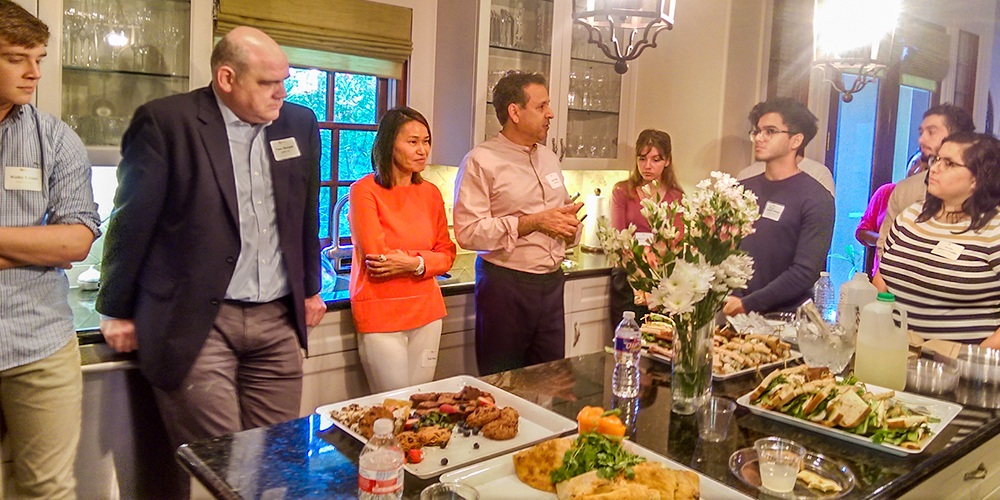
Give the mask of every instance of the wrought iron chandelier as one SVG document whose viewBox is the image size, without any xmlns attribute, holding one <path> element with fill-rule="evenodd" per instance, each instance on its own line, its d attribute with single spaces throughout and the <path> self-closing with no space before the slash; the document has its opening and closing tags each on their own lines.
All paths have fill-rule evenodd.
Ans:
<svg viewBox="0 0 1000 500">
<path fill-rule="evenodd" d="M 884 75 L 892 59 L 894 35 L 901 8 L 901 0 L 815 0 L 814 21 L 814 65 L 824 71 L 824 76 L 842 96 L 844 103 L 851 102 L 854 94 L 861 91 L 867 84 Z M 849 73 L 857 76 L 850 88 L 846 86 L 843 77 L 844 73 Z"/>
<path fill-rule="evenodd" d="M 628 61 L 634 60 L 648 47 L 656 47 L 656 36 L 662 31 L 672 29 L 674 24 L 675 0 L 587 0 L 581 11 L 574 7 L 574 21 L 588 28 L 589 36 L 589 43 L 597 44 L 607 57 L 616 61 L 614 66 L 617 74 L 625 74 L 628 69 Z"/>
</svg>

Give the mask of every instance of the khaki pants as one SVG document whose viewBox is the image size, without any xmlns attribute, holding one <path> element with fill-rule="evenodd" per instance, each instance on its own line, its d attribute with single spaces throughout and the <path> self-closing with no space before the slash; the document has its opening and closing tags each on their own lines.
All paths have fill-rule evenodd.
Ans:
<svg viewBox="0 0 1000 500">
<path fill-rule="evenodd" d="M 75 335 L 68 344 L 45 359 L 0 372 L 0 438 L 3 442 L 3 497 L 9 499 L 33 498 L 44 499 L 76 499 L 74 467 L 81 427 L 82 379 L 78 344 Z"/>
</svg>

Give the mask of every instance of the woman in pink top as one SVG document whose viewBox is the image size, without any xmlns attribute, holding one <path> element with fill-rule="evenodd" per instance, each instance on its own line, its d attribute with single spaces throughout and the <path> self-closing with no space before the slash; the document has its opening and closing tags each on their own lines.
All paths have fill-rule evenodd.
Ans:
<svg viewBox="0 0 1000 500">
<path fill-rule="evenodd" d="M 381 392 L 431 381 L 434 375 L 445 307 L 436 276 L 450 270 L 456 256 L 456 245 L 451 241 L 442 197 L 437 187 L 421 178 L 430 148 L 430 133 L 427 121 L 420 113 L 409 107 L 391 109 L 381 118 L 372 151 L 372 162 L 375 172 L 355 182 L 350 189 L 349 219 L 354 247 L 350 286 L 351 307 L 358 336 L 359 355 L 372 392 Z"/>
<path fill-rule="evenodd" d="M 684 195 L 673 168 L 671 138 L 666 132 L 648 128 L 640 133 L 636 142 L 636 163 L 628 178 L 616 184 L 612 190 L 611 213 L 611 226 L 621 231 L 631 225 L 635 225 L 637 233 L 650 231 L 649 223 L 641 214 L 640 200 L 647 196 L 642 188 L 657 180 L 654 195 L 658 192 L 663 204 L 679 200 Z M 612 270 L 611 320 L 613 325 L 618 324 L 625 309 L 635 311 L 637 319 L 648 312 L 647 308 L 635 304 L 634 294 L 624 271 L 616 268 Z"/>
</svg>

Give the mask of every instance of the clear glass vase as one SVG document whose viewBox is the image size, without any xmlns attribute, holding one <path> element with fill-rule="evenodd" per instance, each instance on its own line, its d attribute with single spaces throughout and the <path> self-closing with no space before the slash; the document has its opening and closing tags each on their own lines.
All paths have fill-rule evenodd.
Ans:
<svg viewBox="0 0 1000 500">
<path fill-rule="evenodd" d="M 683 415 L 690 415 L 711 397 L 713 342 L 715 323 L 714 319 L 702 326 L 694 329 L 679 326 L 674 334 L 671 387 L 672 400 L 671 411 Z"/>
</svg>

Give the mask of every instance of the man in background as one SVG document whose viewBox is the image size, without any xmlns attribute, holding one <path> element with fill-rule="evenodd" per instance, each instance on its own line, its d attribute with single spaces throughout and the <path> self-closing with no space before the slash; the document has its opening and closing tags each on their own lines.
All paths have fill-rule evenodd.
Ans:
<svg viewBox="0 0 1000 500">
<path fill-rule="evenodd" d="M 753 311 L 764 313 L 779 311 L 793 311 L 812 295 L 812 287 L 824 268 L 832 237 L 835 210 L 833 197 L 825 187 L 798 167 L 796 157 L 817 133 L 817 119 L 803 104 L 791 98 L 776 98 L 757 104 L 750 113 L 749 120 L 753 128 L 750 135 L 755 147 L 755 160 L 766 162 L 764 173 L 742 181 L 745 188 L 757 195 L 762 218 L 755 222 L 755 233 L 744 239 L 740 247 L 754 259 L 754 274 L 746 289 L 737 291 L 727 299 L 723 312 L 730 315 Z"/>
<path fill-rule="evenodd" d="M 565 342 L 564 309 L 564 278 L 561 268 L 567 243 L 574 244 L 579 239 L 580 225 L 576 215 L 583 203 L 572 203 L 564 184 L 558 157 L 544 145 L 552 114 L 544 76 L 533 73 L 510 72 L 495 85 L 493 103 L 502 128 L 500 134 L 478 145 L 462 160 L 456 180 L 454 222 L 456 239 L 463 248 L 480 251 L 476 266 L 476 347 L 478 370 L 482 375 L 563 358 Z"/>
<path fill-rule="evenodd" d="M 0 0 L 0 167 L 4 178 L 0 191 L 0 381 L 0 437 L 3 443 L 3 498 L 76 499 L 74 468 L 81 428 L 82 379 L 79 352 L 68 295 L 69 284 L 64 269 L 70 268 L 70 263 L 85 259 L 98 232 L 99 219 L 93 198 L 90 166 L 83 143 L 66 124 L 30 104 L 41 75 L 39 65 L 45 54 L 49 33 L 47 25 L 11 1 Z"/>
<path fill-rule="evenodd" d="M 971 115 L 964 109 L 949 103 L 933 106 L 925 112 L 920 126 L 918 143 L 922 157 L 915 167 L 910 169 L 910 175 L 896 184 L 888 200 L 885 217 L 879 227 L 879 236 L 876 244 L 878 255 L 880 256 L 890 229 L 897 216 L 913 203 L 924 201 L 930 158 L 937 154 L 943 140 L 951 134 L 959 132 L 975 132 L 975 127 Z"/>
<path fill-rule="evenodd" d="M 318 323 L 327 308 L 318 294 L 321 285 L 318 231 L 318 196 L 320 145 L 317 121 L 311 110 L 285 101 L 284 81 L 289 75 L 288 61 L 278 45 L 262 31 L 240 26 L 223 37 L 212 52 L 213 81 L 209 87 L 149 102 L 138 109 L 123 139 L 115 212 L 108 230 L 97 309 L 104 316 L 100 326 L 109 345 L 120 352 L 138 350 L 140 370 L 150 382 L 173 446 L 293 419 L 299 416 L 302 382 L 302 350 L 306 345 L 307 327 Z"/>
</svg>

